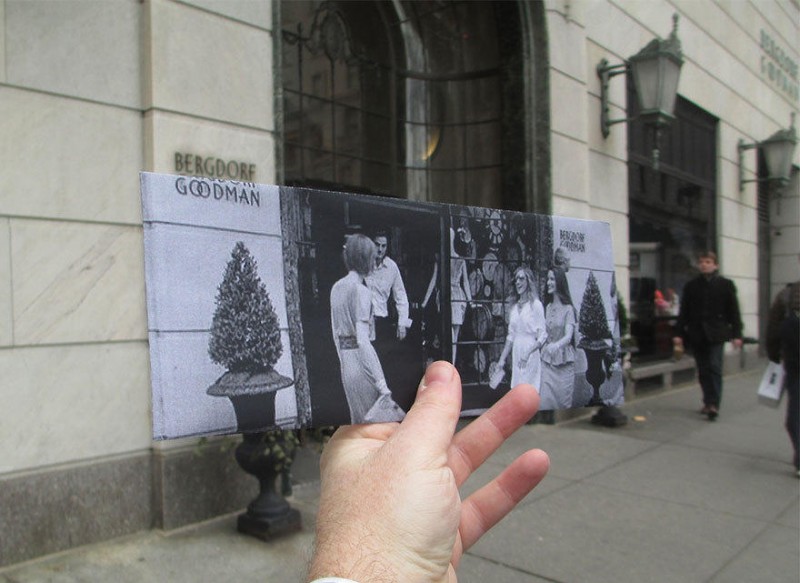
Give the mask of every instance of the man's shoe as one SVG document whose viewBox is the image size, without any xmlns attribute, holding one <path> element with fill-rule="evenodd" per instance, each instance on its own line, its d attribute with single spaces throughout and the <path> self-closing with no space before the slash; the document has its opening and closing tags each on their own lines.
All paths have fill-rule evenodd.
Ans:
<svg viewBox="0 0 800 583">
<path fill-rule="evenodd" d="M 718 411 L 716 407 L 710 406 L 708 409 L 707 414 L 709 421 L 715 421 L 718 416 Z"/>
</svg>

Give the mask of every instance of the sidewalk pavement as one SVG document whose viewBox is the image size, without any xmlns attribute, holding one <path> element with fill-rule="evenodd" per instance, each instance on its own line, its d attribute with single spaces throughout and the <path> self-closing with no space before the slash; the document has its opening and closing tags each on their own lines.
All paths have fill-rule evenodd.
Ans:
<svg viewBox="0 0 800 583">
<path fill-rule="evenodd" d="M 756 393 L 761 367 L 726 378 L 721 418 L 712 423 L 698 413 L 701 393 L 695 384 L 637 399 L 623 408 L 630 422 L 621 428 L 602 428 L 591 424 L 588 416 L 553 426 L 526 425 L 463 486 L 464 494 L 474 490 L 504 465 L 528 448 L 539 447 L 550 453 L 551 469 L 544 481 L 510 516 L 474 546 L 464 558 L 458 573 L 460 583 L 609 582 L 800 582 L 800 483 L 791 465 L 791 448 L 784 426 L 785 404 L 776 410 L 757 404 Z M 169 533 L 154 531 L 82 548 L 0 570 L 0 583 L 191 582 L 302 582 L 312 546 L 318 483 L 297 487 L 291 503 L 303 513 L 304 531 L 266 544 L 235 532 L 235 515 Z"/>
</svg>

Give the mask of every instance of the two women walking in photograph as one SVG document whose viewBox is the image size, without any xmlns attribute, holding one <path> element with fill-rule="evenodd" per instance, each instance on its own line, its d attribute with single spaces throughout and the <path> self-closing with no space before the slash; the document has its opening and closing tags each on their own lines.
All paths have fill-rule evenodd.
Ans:
<svg viewBox="0 0 800 583">
<path fill-rule="evenodd" d="M 576 324 L 575 309 L 573 305 L 565 272 L 556 266 L 547 272 L 545 308 L 538 297 L 536 279 L 531 269 L 520 266 L 514 273 L 514 288 L 506 341 L 498 362 L 499 366 L 504 366 L 510 353 L 512 357 L 510 386 L 526 383 L 536 387 L 541 396 L 541 410 L 551 410 L 571 407 L 575 378 L 575 349 L 573 338 Z"/>
</svg>

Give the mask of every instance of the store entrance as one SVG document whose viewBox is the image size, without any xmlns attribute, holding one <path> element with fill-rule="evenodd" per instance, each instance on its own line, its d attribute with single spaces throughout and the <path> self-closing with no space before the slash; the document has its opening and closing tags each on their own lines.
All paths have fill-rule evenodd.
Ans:
<svg viewBox="0 0 800 583">
<path fill-rule="evenodd" d="M 637 345 L 635 359 L 641 361 L 663 359 L 671 356 L 673 327 L 680 308 L 680 298 L 684 284 L 696 274 L 695 257 L 700 250 L 716 248 L 716 118 L 680 97 L 675 109 L 676 119 L 661 138 L 659 166 L 654 168 L 652 155 L 653 137 L 640 121 L 629 125 L 629 218 L 630 280 L 630 332 Z"/>
</svg>

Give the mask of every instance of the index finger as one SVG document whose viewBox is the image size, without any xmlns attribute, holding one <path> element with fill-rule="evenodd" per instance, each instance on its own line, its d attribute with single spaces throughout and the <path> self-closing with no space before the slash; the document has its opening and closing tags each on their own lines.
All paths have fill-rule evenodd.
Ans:
<svg viewBox="0 0 800 583">
<path fill-rule="evenodd" d="M 459 487 L 508 437 L 535 414 L 539 405 L 539 395 L 531 385 L 522 384 L 517 386 L 504 396 L 488 410 L 462 430 L 454 437 L 448 453 L 448 464 L 453 472 Z"/>
</svg>

